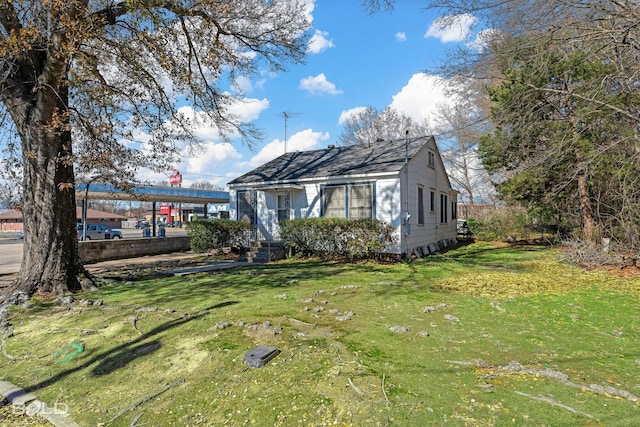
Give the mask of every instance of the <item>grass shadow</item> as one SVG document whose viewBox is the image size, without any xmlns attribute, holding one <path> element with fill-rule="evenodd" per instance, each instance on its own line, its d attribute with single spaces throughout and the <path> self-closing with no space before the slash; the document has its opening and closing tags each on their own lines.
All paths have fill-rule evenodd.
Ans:
<svg viewBox="0 0 640 427">
<path fill-rule="evenodd" d="M 137 358 L 143 356 L 150 354 L 160 349 L 163 345 L 157 340 L 152 340 L 154 341 L 142 343 L 136 346 L 126 348 L 115 354 L 106 357 L 92 370 L 93 374 L 98 376 L 109 374 L 125 366 Z"/>
<path fill-rule="evenodd" d="M 333 262 L 299 261 L 288 261 L 279 263 L 273 263 L 227 269 L 184 276 L 172 276 L 156 277 L 150 280 L 125 281 L 103 286 L 99 291 L 85 293 L 84 297 L 94 299 L 108 299 L 113 297 L 127 305 L 159 306 L 164 308 L 179 309 L 183 306 L 189 306 L 191 311 L 193 306 L 205 302 L 214 296 L 221 299 L 251 297 L 259 289 L 285 289 L 292 286 L 299 280 L 311 280 L 322 279 L 330 275 L 337 275 L 349 270 L 354 265 L 345 265 Z"/>
<path fill-rule="evenodd" d="M 141 335 L 136 339 L 95 355 L 83 363 L 77 366 L 61 372 L 39 383 L 24 388 L 28 393 L 51 385 L 58 381 L 63 379 L 72 374 L 80 371 L 89 367 L 99 361 L 99 365 L 92 370 L 95 375 L 105 375 L 111 373 L 120 368 L 125 366 L 136 358 L 150 354 L 158 350 L 161 346 L 160 342 L 156 340 L 150 341 L 145 341 L 167 330 L 178 327 L 187 323 L 201 318 L 213 310 L 236 304 L 236 301 L 227 301 L 209 307 L 192 316 L 175 319 L 166 322 Z"/>
</svg>

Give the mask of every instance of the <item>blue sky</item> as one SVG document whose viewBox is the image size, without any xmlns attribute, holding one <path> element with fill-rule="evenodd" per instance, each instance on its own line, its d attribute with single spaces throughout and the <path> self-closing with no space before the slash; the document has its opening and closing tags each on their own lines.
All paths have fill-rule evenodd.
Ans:
<svg viewBox="0 0 640 427">
<path fill-rule="evenodd" d="M 419 120 L 428 117 L 438 103 L 446 101 L 437 77 L 425 73 L 445 60 L 447 49 L 455 47 L 456 43 L 471 43 L 477 35 L 473 30 L 475 18 L 463 15 L 456 26 L 445 28 L 438 27 L 437 12 L 423 10 L 424 3 L 419 0 L 400 0 L 392 12 L 383 12 L 370 16 L 361 7 L 359 1 L 307 0 L 312 21 L 312 37 L 305 64 L 288 66 L 287 71 L 275 74 L 267 73 L 237 81 L 227 90 L 241 93 L 246 102 L 237 106 L 236 114 L 263 130 L 264 138 L 251 151 L 236 139 L 231 144 L 221 142 L 214 129 L 204 126 L 196 130 L 201 142 L 201 149 L 195 153 L 184 151 L 181 163 L 175 166 L 183 174 L 183 186 L 188 187 L 192 182 L 204 180 L 225 187 L 227 182 L 284 153 L 285 125 L 282 112 L 291 113 L 287 123 L 287 151 L 319 149 L 336 142 L 342 131 L 342 120 L 357 109 L 370 106 L 382 110 L 389 105 Z M 160 174 L 142 171 L 139 177 L 156 181 L 167 180 L 169 172 Z M 185 112 L 190 112 L 190 106 L 183 106 Z"/>
</svg>

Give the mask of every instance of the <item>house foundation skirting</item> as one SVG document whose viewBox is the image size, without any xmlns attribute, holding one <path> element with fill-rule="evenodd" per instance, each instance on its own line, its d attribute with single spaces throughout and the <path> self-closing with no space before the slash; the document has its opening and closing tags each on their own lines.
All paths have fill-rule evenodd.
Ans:
<svg viewBox="0 0 640 427">
<path fill-rule="evenodd" d="M 449 239 L 442 239 L 437 242 L 433 242 L 426 245 L 416 247 L 410 250 L 409 256 L 414 257 L 421 258 L 430 255 L 438 253 L 447 248 L 454 246 L 458 244 L 457 238 L 451 238 Z"/>
</svg>

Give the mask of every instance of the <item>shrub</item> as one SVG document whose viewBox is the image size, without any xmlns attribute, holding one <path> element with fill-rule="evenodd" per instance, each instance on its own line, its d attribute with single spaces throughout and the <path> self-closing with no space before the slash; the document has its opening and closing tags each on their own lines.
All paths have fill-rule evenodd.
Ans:
<svg viewBox="0 0 640 427">
<path fill-rule="evenodd" d="M 492 241 L 508 240 L 510 236 L 526 240 L 539 237 L 548 239 L 569 234 L 570 229 L 567 221 L 555 217 L 547 211 L 540 209 L 533 209 L 528 211 L 521 207 L 515 206 L 487 209 L 477 217 L 469 217 L 466 224 L 477 240 Z"/>
<path fill-rule="evenodd" d="M 298 256 L 317 256 L 325 259 L 338 257 L 361 258 L 371 258 L 376 257 L 385 250 L 387 245 L 394 243 L 394 234 L 395 229 L 388 224 L 378 220 L 366 219 L 351 220 L 340 218 L 314 218 L 312 219 L 299 219 L 287 220 L 280 224 L 281 235 L 287 246 Z"/>
<path fill-rule="evenodd" d="M 196 220 L 187 224 L 187 229 L 191 237 L 190 242 L 191 249 L 197 253 L 207 252 L 215 249 L 219 250 L 226 247 L 242 246 L 245 240 L 245 236 L 250 227 L 249 221 L 237 221 L 226 219 L 212 219 L 210 220 Z"/>
</svg>

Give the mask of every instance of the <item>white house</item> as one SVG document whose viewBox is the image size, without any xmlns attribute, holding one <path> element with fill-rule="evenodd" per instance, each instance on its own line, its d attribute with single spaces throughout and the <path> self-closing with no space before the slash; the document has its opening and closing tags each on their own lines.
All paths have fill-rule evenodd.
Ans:
<svg viewBox="0 0 640 427">
<path fill-rule="evenodd" d="M 388 248 L 388 253 L 422 254 L 436 251 L 451 243 L 456 236 L 457 191 L 452 188 L 433 136 L 391 141 L 382 141 L 369 145 L 342 146 L 310 151 L 287 153 L 229 182 L 230 218 L 240 220 L 246 219 L 252 222 L 255 240 L 277 240 L 279 236 L 279 222 L 287 219 L 325 217 L 362 218 L 374 218 L 390 224 L 396 228 L 397 244 Z"/>
</svg>

